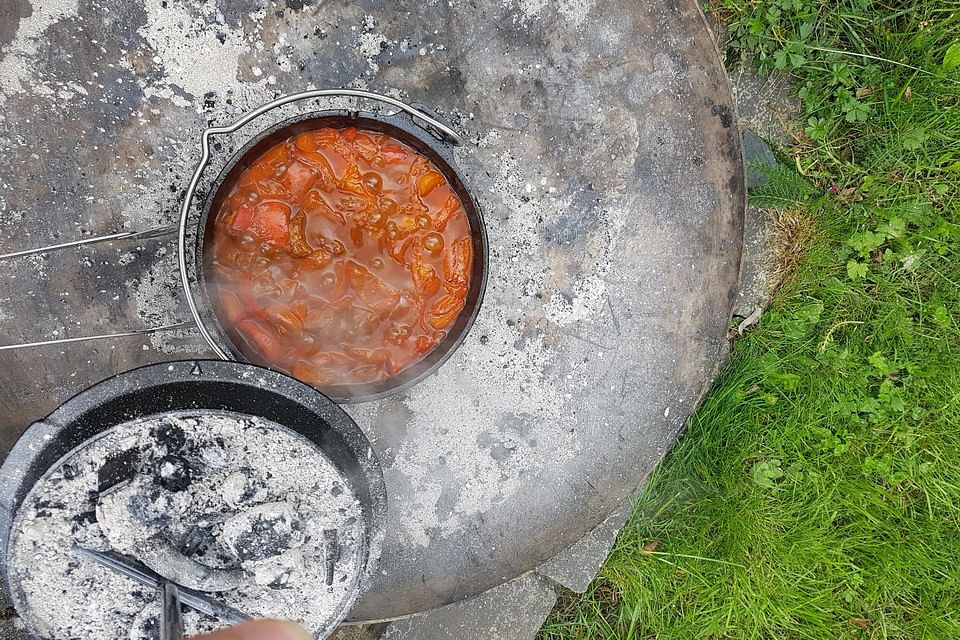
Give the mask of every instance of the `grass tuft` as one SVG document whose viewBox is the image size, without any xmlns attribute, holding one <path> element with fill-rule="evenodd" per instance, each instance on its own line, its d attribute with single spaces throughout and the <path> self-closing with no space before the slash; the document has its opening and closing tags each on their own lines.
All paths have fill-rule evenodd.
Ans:
<svg viewBox="0 0 960 640">
<path fill-rule="evenodd" d="M 798 269 L 807 247 L 813 238 L 815 227 L 812 217 L 802 208 L 773 211 L 771 215 L 773 224 L 769 240 L 770 249 L 775 257 L 775 261 L 771 275 L 774 293 L 792 280 Z"/>
</svg>

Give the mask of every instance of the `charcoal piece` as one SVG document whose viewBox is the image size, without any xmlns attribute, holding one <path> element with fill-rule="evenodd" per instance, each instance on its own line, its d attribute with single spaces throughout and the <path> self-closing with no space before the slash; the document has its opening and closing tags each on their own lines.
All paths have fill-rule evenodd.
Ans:
<svg viewBox="0 0 960 640">
<path fill-rule="evenodd" d="M 108 492 L 118 486 L 130 481 L 138 472 L 140 460 L 140 451 L 136 449 L 128 449 L 108 457 L 98 471 L 98 492 L 103 493 Z"/>
<path fill-rule="evenodd" d="M 148 481 L 140 483 L 140 490 L 130 497 L 129 508 L 136 521 L 148 527 L 156 528 L 170 522 L 172 517 L 168 510 L 169 504 L 169 494 L 165 492 L 165 489 Z"/>
<path fill-rule="evenodd" d="M 159 461 L 158 475 L 158 479 L 161 486 L 172 492 L 179 492 L 185 490 L 190 486 L 191 474 L 189 463 L 183 457 L 176 455 L 168 455 Z"/>
<path fill-rule="evenodd" d="M 46 500 L 42 501 L 38 501 L 35 507 L 36 509 L 36 518 L 47 518 L 51 516 L 52 511 L 54 511 L 62 509 L 64 505 L 62 503 Z"/>
<path fill-rule="evenodd" d="M 291 549 L 301 546 L 304 542 L 303 527 L 291 506 L 286 501 L 259 505 L 243 511 L 228 519 L 224 524 L 223 541 L 241 562 L 255 562 L 278 556 Z"/>
<path fill-rule="evenodd" d="M 94 510 L 88 510 L 78 514 L 71 519 L 79 525 L 89 525 L 97 522 L 96 514 Z"/>
<path fill-rule="evenodd" d="M 185 447 L 186 443 L 186 436 L 182 428 L 164 421 L 153 429 L 151 434 L 158 443 L 165 446 L 168 454 L 180 453 Z"/>
<path fill-rule="evenodd" d="M 323 531 L 324 540 L 325 562 L 325 583 L 329 586 L 333 584 L 336 565 L 340 558 L 341 552 L 340 548 L 338 531 L 335 529 L 329 529 Z"/>
<path fill-rule="evenodd" d="M 61 466 L 61 474 L 65 480 L 73 480 L 79 475 L 79 471 L 75 465 L 68 463 L 66 463 Z"/>
<path fill-rule="evenodd" d="M 181 541 L 180 548 L 184 555 L 193 556 L 204 551 L 213 541 L 213 535 L 205 529 L 199 527 L 190 530 Z"/>
<path fill-rule="evenodd" d="M 272 581 L 268 583 L 268 586 L 275 589 L 283 589 L 289 587 L 289 582 L 293 572 L 293 569 L 287 569 Z"/>
<path fill-rule="evenodd" d="M 131 637 L 134 638 L 152 639 L 158 637 L 160 629 L 159 617 L 152 616 L 137 622 L 140 623 L 131 630 Z"/>
</svg>

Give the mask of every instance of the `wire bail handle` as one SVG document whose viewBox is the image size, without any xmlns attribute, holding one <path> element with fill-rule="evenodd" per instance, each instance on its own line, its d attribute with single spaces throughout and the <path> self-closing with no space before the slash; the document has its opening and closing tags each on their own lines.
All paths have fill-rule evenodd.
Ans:
<svg viewBox="0 0 960 640">
<path fill-rule="evenodd" d="M 264 104 L 227 126 L 207 128 L 201 136 L 201 156 L 185 194 L 181 210 L 178 234 L 178 261 L 182 287 L 193 319 L 200 333 L 207 343 L 222 360 L 232 360 L 232 356 L 220 346 L 205 326 L 191 288 L 186 255 L 187 244 L 186 240 L 189 214 L 200 179 L 210 160 L 210 139 L 213 135 L 233 133 L 248 123 L 267 112 L 290 103 L 313 98 L 343 96 L 371 99 L 397 107 L 414 118 L 425 123 L 457 146 L 463 143 L 461 136 L 451 128 L 423 111 L 392 97 L 357 89 L 317 89 L 286 95 Z"/>
</svg>

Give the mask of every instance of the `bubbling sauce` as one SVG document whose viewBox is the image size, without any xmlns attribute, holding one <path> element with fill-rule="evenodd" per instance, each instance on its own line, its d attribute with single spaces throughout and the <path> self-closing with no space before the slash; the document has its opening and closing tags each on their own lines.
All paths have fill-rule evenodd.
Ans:
<svg viewBox="0 0 960 640">
<path fill-rule="evenodd" d="M 317 387 L 386 381 L 427 356 L 444 337 L 463 310 L 471 284 L 473 242 L 469 220 L 457 195 L 433 161 L 387 134 L 353 128 L 324 128 L 300 133 L 267 150 L 242 173 L 217 213 L 212 242 L 214 284 L 222 324 L 233 335 L 241 352 Z"/>
</svg>

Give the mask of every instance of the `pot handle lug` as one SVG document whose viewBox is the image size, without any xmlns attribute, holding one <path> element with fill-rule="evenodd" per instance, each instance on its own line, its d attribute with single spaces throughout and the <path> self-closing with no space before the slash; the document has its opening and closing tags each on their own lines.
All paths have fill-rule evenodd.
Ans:
<svg viewBox="0 0 960 640">
<path fill-rule="evenodd" d="M 464 140 L 458 135 L 455 139 L 450 137 L 445 131 L 438 128 L 432 123 L 440 121 L 431 118 L 432 122 L 431 121 L 416 117 L 408 113 L 404 113 L 415 124 L 438 140 L 447 144 L 452 147 L 461 146 Z M 413 102 L 409 105 L 423 114 L 432 114 L 432 110 L 428 106 L 418 102 Z"/>
</svg>

